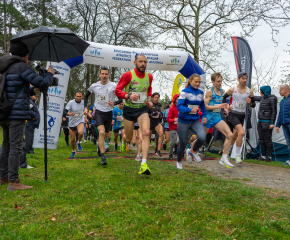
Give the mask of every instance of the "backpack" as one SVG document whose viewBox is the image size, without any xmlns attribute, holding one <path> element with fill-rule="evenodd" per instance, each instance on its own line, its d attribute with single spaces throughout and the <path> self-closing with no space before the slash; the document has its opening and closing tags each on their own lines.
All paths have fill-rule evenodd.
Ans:
<svg viewBox="0 0 290 240">
<path fill-rule="evenodd" d="M 7 98 L 7 96 L 5 88 L 5 84 L 6 76 L 7 74 L 14 65 L 18 63 L 13 63 L 4 73 L 0 73 L 0 121 L 5 120 L 9 115 L 16 100 L 21 90 L 21 87 L 18 91 L 12 103 L 13 104 L 10 104 Z"/>
</svg>

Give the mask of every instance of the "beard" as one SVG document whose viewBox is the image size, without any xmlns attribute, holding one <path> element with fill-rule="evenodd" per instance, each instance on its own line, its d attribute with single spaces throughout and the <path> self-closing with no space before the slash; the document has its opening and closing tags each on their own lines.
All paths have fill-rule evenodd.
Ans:
<svg viewBox="0 0 290 240">
<path fill-rule="evenodd" d="M 76 103 L 80 103 L 81 101 L 80 99 L 79 101 L 75 99 Z"/>
<path fill-rule="evenodd" d="M 146 69 L 146 67 L 144 67 L 144 70 L 141 70 L 136 64 L 136 68 L 140 73 L 144 73 Z"/>
</svg>

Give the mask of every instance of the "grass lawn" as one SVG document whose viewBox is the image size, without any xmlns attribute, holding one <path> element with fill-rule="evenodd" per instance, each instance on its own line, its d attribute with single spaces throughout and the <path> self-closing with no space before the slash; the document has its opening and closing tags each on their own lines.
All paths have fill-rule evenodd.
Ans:
<svg viewBox="0 0 290 240">
<path fill-rule="evenodd" d="M 203 172 L 186 169 L 179 171 L 170 163 L 159 161 L 152 161 L 148 164 L 152 172 L 151 176 L 138 175 L 139 165 L 135 160 L 121 158 L 113 159 L 108 159 L 108 166 L 100 167 L 100 159 L 82 160 L 67 160 L 72 148 L 67 148 L 62 134 L 57 150 L 48 150 L 48 171 L 49 183 L 44 183 L 44 176 L 43 149 L 35 149 L 36 155 L 28 155 L 28 162 L 34 169 L 20 169 L 20 177 L 22 182 L 28 185 L 34 185 L 33 189 L 11 192 L 6 190 L 6 186 L 0 188 L 0 239 L 289 239 L 290 233 L 289 219 L 290 215 L 289 209 L 290 201 L 285 197 L 279 195 L 275 197 L 267 195 L 264 190 L 247 186 L 237 181 L 225 180 L 210 176 Z M 84 151 L 95 151 L 95 146 L 91 143 L 82 144 Z M 96 153 L 83 153 L 76 156 L 92 156 Z M 2 133 L 0 129 L 0 142 L 2 142 Z"/>
</svg>

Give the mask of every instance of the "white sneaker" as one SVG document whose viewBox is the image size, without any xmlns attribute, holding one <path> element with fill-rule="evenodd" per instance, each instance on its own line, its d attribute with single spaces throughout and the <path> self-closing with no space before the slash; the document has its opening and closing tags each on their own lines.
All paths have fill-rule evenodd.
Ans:
<svg viewBox="0 0 290 240">
<path fill-rule="evenodd" d="M 27 169 L 32 169 L 34 167 L 27 165 Z"/>
<path fill-rule="evenodd" d="M 192 164 L 192 156 L 191 149 L 187 149 L 186 152 L 186 159 L 188 162 L 188 163 Z"/>
<path fill-rule="evenodd" d="M 135 159 L 135 160 L 140 162 L 141 160 L 142 162 L 142 159 L 138 154 Z"/>
<path fill-rule="evenodd" d="M 236 159 L 235 160 L 237 164 L 243 163 L 242 162 L 242 160 L 240 156 L 236 156 Z"/>
<path fill-rule="evenodd" d="M 84 140 L 84 144 L 85 143 L 88 141 Z"/>
<path fill-rule="evenodd" d="M 191 152 L 192 156 L 196 163 L 197 162 L 198 163 L 202 161 L 197 152 L 193 153 L 194 152 Z"/>
<path fill-rule="evenodd" d="M 177 169 L 184 169 L 182 167 L 182 163 L 181 162 L 177 162 L 176 165 Z"/>
<path fill-rule="evenodd" d="M 229 162 L 228 158 L 221 158 L 219 162 L 220 164 L 226 166 L 227 168 L 231 168 L 235 166 Z"/>
</svg>

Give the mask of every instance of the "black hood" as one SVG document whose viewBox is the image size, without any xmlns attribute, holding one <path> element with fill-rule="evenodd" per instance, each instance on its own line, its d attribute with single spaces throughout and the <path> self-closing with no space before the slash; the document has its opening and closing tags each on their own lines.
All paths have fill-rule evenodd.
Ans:
<svg viewBox="0 0 290 240">
<path fill-rule="evenodd" d="M 5 55 L 0 58 L 0 73 L 2 73 L 6 71 L 12 64 L 20 62 L 24 62 L 24 61 L 21 57 L 14 55 Z"/>
</svg>

